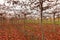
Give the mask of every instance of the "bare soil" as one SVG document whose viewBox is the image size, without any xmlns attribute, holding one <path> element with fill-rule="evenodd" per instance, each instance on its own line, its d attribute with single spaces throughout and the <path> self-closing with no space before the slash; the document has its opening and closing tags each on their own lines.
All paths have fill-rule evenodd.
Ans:
<svg viewBox="0 0 60 40">
<path fill-rule="evenodd" d="M 36 24 L 30 23 L 26 24 L 28 23 L 24 24 L 25 23 L 14 24 L 5 22 L 1 23 L 0 21 L 0 40 L 44 40 L 42 39 L 47 40 L 60 40 L 60 25 L 54 24 L 41 24 L 43 25 L 40 24 Z"/>
</svg>

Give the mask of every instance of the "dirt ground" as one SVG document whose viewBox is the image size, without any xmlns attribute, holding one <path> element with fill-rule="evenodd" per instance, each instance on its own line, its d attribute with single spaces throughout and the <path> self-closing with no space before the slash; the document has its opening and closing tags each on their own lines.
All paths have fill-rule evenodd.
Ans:
<svg viewBox="0 0 60 40">
<path fill-rule="evenodd" d="M 35 24 L 31 23 L 26 24 L 22 23 L 16 24 L 6 23 L 8 22 L 1 23 L 0 21 L 0 40 L 60 40 L 60 25 L 56 24 L 57 25 L 53 24 L 41 24 L 43 25 L 39 24 Z"/>
</svg>

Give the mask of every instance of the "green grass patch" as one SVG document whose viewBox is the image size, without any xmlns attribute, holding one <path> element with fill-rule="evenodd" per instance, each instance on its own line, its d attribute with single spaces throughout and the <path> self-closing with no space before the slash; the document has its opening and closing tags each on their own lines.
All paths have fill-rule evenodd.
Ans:
<svg viewBox="0 0 60 40">
<path fill-rule="evenodd" d="M 25 21 L 26 24 L 30 23 L 37 24 L 41 24 L 41 20 L 17 20 L 13 19 L 15 20 L 10 20 L 10 23 L 17 24 L 24 23 Z M 60 21 L 55 21 L 55 22 L 48 20 L 42 20 L 42 23 L 45 24 L 60 24 Z M 4 20 L 0 21 L 0 22 L 4 22 L 3 23 L 8 21 L 5 20 Z"/>
</svg>

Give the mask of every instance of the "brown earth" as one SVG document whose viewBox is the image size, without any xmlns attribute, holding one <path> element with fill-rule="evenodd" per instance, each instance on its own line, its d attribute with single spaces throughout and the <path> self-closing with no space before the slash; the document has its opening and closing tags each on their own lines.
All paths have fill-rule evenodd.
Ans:
<svg viewBox="0 0 60 40">
<path fill-rule="evenodd" d="M 55 24 L 57 25 L 53 24 L 41 24 L 43 25 L 39 24 L 35 24 L 31 23 L 25 24 L 27 23 L 23 24 L 25 23 L 14 24 L 5 22 L 3 23 L 0 22 L 0 40 L 60 40 L 60 25 Z"/>
</svg>

